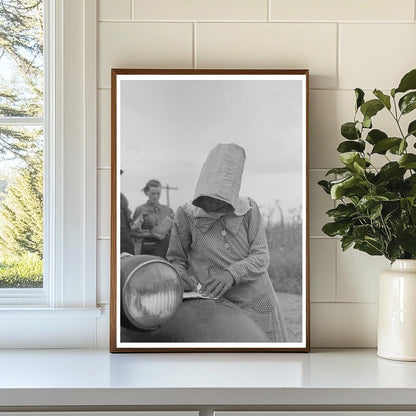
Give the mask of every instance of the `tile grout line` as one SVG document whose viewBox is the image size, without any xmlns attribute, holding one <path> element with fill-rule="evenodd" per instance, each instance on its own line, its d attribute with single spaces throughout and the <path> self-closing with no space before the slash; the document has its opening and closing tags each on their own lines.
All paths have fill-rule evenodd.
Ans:
<svg viewBox="0 0 416 416">
<path fill-rule="evenodd" d="M 195 22 L 193 22 L 192 29 L 192 68 L 196 69 L 197 68 L 197 64 L 196 45 L 196 36 L 197 36 L 196 32 L 197 26 L 196 28 L 197 23 Z"/>
<path fill-rule="evenodd" d="M 333 305 L 337 306 L 342 305 L 377 305 L 378 303 L 377 301 L 371 302 L 373 301 L 342 301 L 338 302 L 324 301 L 311 301 L 311 304 L 316 304 Z"/>
<path fill-rule="evenodd" d="M 312 240 L 325 240 L 323 239 L 332 240 L 336 240 L 334 239 L 340 240 L 340 237 L 330 237 L 323 234 L 324 235 L 321 235 L 309 236 L 309 239 Z"/>
<path fill-rule="evenodd" d="M 130 19 L 97 19 L 98 23 L 163 23 L 171 24 L 192 23 L 213 23 L 211 24 L 222 23 L 228 24 L 231 23 L 265 23 L 288 24 L 305 24 L 309 25 L 322 24 L 330 24 L 334 25 L 339 24 L 372 25 L 380 25 L 391 24 L 404 25 L 402 24 L 414 25 L 414 20 L 399 20 L 395 21 L 387 20 L 380 20 L 376 21 L 370 20 L 369 21 L 363 20 L 288 20 L 277 19 L 268 21 L 267 17 L 266 20 L 262 19 L 251 19 L 247 20 L 241 19 L 226 19 L 222 20 L 218 19 L 203 20 L 203 19 L 198 20 L 186 19 L 182 20 L 174 19 Z"/>
<path fill-rule="evenodd" d="M 271 22 L 271 0 L 267 0 L 267 22 Z"/>
<path fill-rule="evenodd" d="M 338 254 L 338 249 L 337 245 L 341 243 L 340 242 L 338 239 L 336 242 L 336 244 L 334 244 L 334 253 L 333 253 L 335 261 L 335 274 L 334 279 L 335 277 L 334 288 L 334 303 L 338 303 L 338 294 L 337 296 L 338 290 L 338 257 L 337 252 Z"/>
<path fill-rule="evenodd" d="M 337 80 L 336 89 L 339 90 L 340 84 L 340 73 L 341 61 L 340 63 L 341 57 L 341 43 L 340 45 L 341 39 L 341 24 L 337 22 L 337 28 L 336 39 L 337 45 L 336 64 L 336 68 Z"/>
<path fill-rule="evenodd" d="M 130 0 L 130 20 L 133 21 L 133 0 Z"/>
</svg>

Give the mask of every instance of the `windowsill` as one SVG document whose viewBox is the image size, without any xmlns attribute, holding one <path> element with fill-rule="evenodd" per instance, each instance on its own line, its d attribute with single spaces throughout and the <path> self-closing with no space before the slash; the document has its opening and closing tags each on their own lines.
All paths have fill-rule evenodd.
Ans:
<svg viewBox="0 0 416 416">
<path fill-rule="evenodd" d="M 105 307 L 101 308 L 53 308 L 30 306 L 1 306 L 0 311 L 0 348 L 96 348 L 99 341 L 98 334 L 107 330 L 97 324 L 102 321 L 105 323 L 106 319 L 102 319 L 105 312 Z"/>
<path fill-rule="evenodd" d="M 339 408 L 349 406 L 363 406 L 367 409 L 410 406 L 414 409 L 416 405 L 416 363 L 410 363 L 386 360 L 378 358 L 374 349 L 346 350 L 315 350 L 311 353 L 191 353 L 161 353 L 110 354 L 105 350 L 79 349 L 56 350 L 0 350 L 0 408 L 44 407 L 61 408 L 68 406 L 98 406 L 102 407 L 127 406 L 229 406 L 233 407 L 244 406 L 283 408 L 299 406 Z"/>
<path fill-rule="evenodd" d="M 14 306 L 7 305 L 5 306 L 0 306 L 0 317 L 9 316 L 27 316 L 33 319 L 37 317 L 59 316 L 76 317 L 92 317 L 96 318 L 100 317 L 102 312 L 101 308 L 54 308 L 39 306 L 30 305 Z"/>
</svg>

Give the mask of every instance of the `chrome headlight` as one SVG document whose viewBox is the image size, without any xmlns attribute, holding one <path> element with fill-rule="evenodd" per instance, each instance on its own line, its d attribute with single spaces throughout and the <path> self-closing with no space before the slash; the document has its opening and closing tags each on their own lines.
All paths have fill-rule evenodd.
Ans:
<svg viewBox="0 0 416 416">
<path fill-rule="evenodd" d="M 132 324 L 139 329 L 148 330 L 156 329 L 166 323 L 172 318 L 182 302 L 183 288 L 181 280 L 178 274 L 171 264 L 160 258 L 152 256 L 131 256 L 121 261 L 122 293 L 122 305 L 124 313 Z"/>
</svg>

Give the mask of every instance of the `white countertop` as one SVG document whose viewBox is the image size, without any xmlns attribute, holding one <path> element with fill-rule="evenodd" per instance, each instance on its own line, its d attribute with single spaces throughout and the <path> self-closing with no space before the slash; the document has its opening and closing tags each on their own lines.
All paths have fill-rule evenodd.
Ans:
<svg viewBox="0 0 416 416">
<path fill-rule="evenodd" d="M 398 362 L 377 358 L 375 350 L 317 350 L 310 353 L 165 353 L 111 354 L 104 350 L 64 350 L 0 350 L 0 407 L 33 406 L 118 406 L 155 406 L 262 405 L 287 406 L 312 404 L 327 405 L 416 405 L 416 363 Z"/>
</svg>

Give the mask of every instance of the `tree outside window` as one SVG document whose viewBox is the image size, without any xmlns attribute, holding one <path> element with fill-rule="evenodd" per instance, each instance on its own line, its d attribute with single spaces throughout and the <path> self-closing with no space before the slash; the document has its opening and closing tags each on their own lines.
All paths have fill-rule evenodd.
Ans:
<svg viewBox="0 0 416 416">
<path fill-rule="evenodd" d="M 43 189 L 44 103 L 43 2 L 39 0 L 0 0 L 0 288 L 34 288 L 43 286 Z"/>
</svg>

